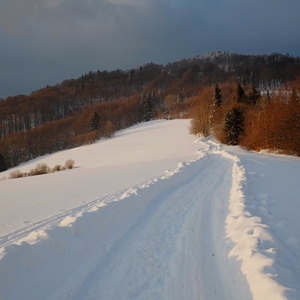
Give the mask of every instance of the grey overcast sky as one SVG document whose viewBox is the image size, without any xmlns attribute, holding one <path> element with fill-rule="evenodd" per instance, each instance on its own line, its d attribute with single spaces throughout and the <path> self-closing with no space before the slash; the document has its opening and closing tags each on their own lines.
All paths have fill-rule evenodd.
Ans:
<svg viewBox="0 0 300 300">
<path fill-rule="evenodd" d="M 23 93 L 27 94 L 48 84 L 52 85 L 69 78 L 76 78 L 89 71 L 121 69 L 128 69 L 151 61 L 163 64 L 180 59 L 213 51 L 226 51 L 244 54 L 269 54 L 276 52 L 300 56 L 300 0 L 294 0 L 94 0 L 0 0 L 0 98 Z"/>
</svg>

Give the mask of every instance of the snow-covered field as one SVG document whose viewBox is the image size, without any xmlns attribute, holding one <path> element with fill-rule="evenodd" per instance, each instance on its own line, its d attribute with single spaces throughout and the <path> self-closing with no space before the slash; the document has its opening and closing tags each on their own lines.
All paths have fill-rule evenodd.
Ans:
<svg viewBox="0 0 300 300">
<path fill-rule="evenodd" d="M 92 145 L 69 150 L 42 157 L 18 167 L 20 171 L 26 172 L 45 161 L 51 168 L 70 159 L 75 159 L 75 169 L 39 176 L 0 181 L 0 299 L 39 299 L 170 299 L 175 300 L 212 299 L 300 299 L 300 184 L 300 158 L 246 152 L 238 147 L 230 147 L 219 144 L 211 138 L 200 139 L 188 133 L 189 120 L 160 120 L 137 125 L 118 133 L 112 138 Z M 8 176 L 10 170 L 0 176 Z"/>
</svg>

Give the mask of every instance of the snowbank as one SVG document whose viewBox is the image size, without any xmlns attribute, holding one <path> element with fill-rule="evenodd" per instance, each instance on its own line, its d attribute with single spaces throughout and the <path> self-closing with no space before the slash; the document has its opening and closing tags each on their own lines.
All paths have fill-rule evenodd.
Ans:
<svg viewBox="0 0 300 300">
<path fill-rule="evenodd" d="M 226 220 L 227 224 L 226 228 L 227 236 L 236 244 L 228 255 L 237 257 L 237 259 L 242 261 L 241 270 L 245 275 L 249 284 L 254 299 L 262 300 L 267 299 L 300 299 L 300 288 L 299 283 L 296 278 L 299 278 L 300 270 L 291 265 L 289 257 L 282 258 L 284 254 L 290 252 L 283 240 L 276 232 L 276 224 L 275 217 L 270 215 L 266 208 L 266 202 L 257 203 L 253 197 L 254 186 L 249 183 L 250 177 L 258 175 L 254 172 L 247 172 L 245 167 L 238 156 L 224 151 L 222 155 L 231 159 L 234 163 L 232 171 L 233 173 L 233 181 L 229 204 L 230 212 Z M 266 211 L 270 220 L 266 223 Z M 268 192 L 267 186 L 264 186 L 264 192 Z M 293 176 L 293 174 L 285 173 L 285 176 Z M 273 172 L 280 172 L 280 169 L 274 169 Z M 266 175 L 260 174 L 261 178 Z M 273 184 L 278 184 L 278 182 L 273 182 Z M 292 247 L 296 245 L 292 243 Z M 260 194 L 265 196 L 267 194 Z M 284 201 L 284 199 L 279 200 Z"/>
</svg>

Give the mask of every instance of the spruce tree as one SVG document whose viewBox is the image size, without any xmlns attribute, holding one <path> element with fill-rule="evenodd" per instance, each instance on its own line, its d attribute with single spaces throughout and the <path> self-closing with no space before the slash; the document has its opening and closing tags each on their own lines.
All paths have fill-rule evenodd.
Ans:
<svg viewBox="0 0 300 300">
<path fill-rule="evenodd" d="M 240 103 L 245 101 L 246 96 L 245 91 L 241 85 L 242 84 L 238 83 L 237 90 L 237 102 Z"/>
<path fill-rule="evenodd" d="M 8 169 L 8 166 L 5 158 L 0 152 L 0 172 L 4 171 Z"/>
<path fill-rule="evenodd" d="M 91 119 L 90 124 L 91 131 L 95 131 L 99 129 L 100 125 L 100 117 L 98 112 L 94 112 L 94 113 Z"/>
<path fill-rule="evenodd" d="M 216 84 L 215 87 L 215 107 L 221 107 L 222 103 L 222 97 L 221 90 L 218 86 L 218 84 Z"/>
<path fill-rule="evenodd" d="M 236 145 L 238 144 L 240 139 L 240 135 L 244 132 L 244 116 L 242 110 L 238 107 L 234 107 L 233 109 L 226 113 L 224 130 L 226 133 L 226 142 L 230 145 Z"/>
<path fill-rule="evenodd" d="M 144 107 L 145 114 L 144 115 L 144 119 L 146 122 L 151 120 L 152 118 L 153 109 L 152 98 L 150 94 L 148 94 L 148 97 L 147 95 Z"/>
</svg>

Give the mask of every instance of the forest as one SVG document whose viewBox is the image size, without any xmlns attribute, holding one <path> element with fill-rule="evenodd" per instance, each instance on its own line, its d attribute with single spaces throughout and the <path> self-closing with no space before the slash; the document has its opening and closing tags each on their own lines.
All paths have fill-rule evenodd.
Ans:
<svg viewBox="0 0 300 300">
<path fill-rule="evenodd" d="M 92 143 L 101 138 L 108 138 L 116 131 L 140 122 L 161 118 L 191 118 L 191 133 L 206 136 L 212 134 L 220 141 L 232 145 L 240 145 L 248 149 L 257 151 L 268 149 L 282 153 L 300 156 L 300 58 L 276 53 L 269 55 L 243 55 L 225 52 L 214 52 L 163 65 L 159 65 L 152 62 L 129 70 L 99 71 L 90 71 L 76 79 L 68 79 L 54 86 L 47 86 L 33 92 L 29 95 L 20 95 L 0 100 L 0 172 L 41 155 Z"/>
</svg>

